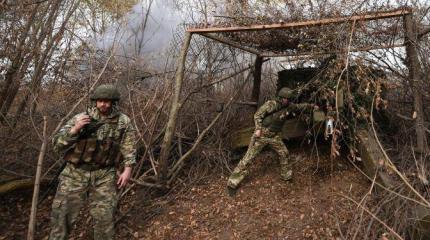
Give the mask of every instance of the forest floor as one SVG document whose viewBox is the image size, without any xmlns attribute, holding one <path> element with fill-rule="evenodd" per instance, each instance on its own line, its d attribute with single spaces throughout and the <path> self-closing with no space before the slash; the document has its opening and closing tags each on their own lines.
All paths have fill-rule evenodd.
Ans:
<svg viewBox="0 0 430 240">
<path fill-rule="evenodd" d="M 351 234 L 351 230 L 361 209 L 347 198 L 351 198 L 359 202 L 368 192 L 371 184 L 359 171 L 344 158 L 330 159 L 327 149 L 321 152 L 318 158 L 297 147 L 291 150 L 291 155 L 294 160 L 294 179 L 290 182 L 281 181 L 279 174 L 279 165 L 273 153 L 266 151 L 258 157 L 250 168 L 250 174 L 233 198 L 226 193 L 226 184 L 228 173 L 215 173 L 199 181 L 176 192 L 150 200 L 142 189 L 133 190 L 121 202 L 120 212 L 124 215 L 117 223 L 118 239 L 341 239 Z M 0 197 L 0 239 L 25 239 L 31 202 L 31 190 Z M 36 239 L 48 239 L 50 209 L 53 196 L 49 196 L 39 207 Z M 72 239 L 92 239 L 90 232 L 91 218 L 86 214 L 82 214 L 77 229 L 73 229 Z"/>
</svg>

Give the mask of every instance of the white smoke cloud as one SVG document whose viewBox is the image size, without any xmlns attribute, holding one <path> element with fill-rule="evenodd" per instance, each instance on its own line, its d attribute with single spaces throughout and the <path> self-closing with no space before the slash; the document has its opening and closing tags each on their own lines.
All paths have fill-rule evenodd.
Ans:
<svg viewBox="0 0 430 240">
<path fill-rule="evenodd" d="M 132 57 L 145 57 L 157 55 L 168 48 L 173 36 L 173 32 L 184 20 L 184 18 L 179 10 L 175 8 L 174 3 L 170 0 L 142 0 L 132 8 L 133 9 L 122 18 L 119 24 L 114 24 L 108 28 L 100 35 L 96 37 L 96 46 L 100 49 L 110 49 L 115 42 L 117 54 Z"/>
</svg>

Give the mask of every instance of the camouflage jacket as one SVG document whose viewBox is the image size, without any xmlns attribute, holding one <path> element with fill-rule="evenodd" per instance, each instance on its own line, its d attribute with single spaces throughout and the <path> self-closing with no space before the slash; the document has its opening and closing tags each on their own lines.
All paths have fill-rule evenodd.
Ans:
<svg viewBox="0 0 430 240">
<path fill-rule="evenodd" d="M 120 153 L 122 154 L 124 166 L 133 166 L 136 162 L 136 132 L 129 117 L 118 111 L 114 106 L 111 114 L 105 118 L 102 118 L 97 108 L 94 107 L 85 112 L 76 115 L 65 124 L 53 138 L 54 151 L 64 157 L 65 153 L 75 147 L 75 145 L 78 141 L 80 135 L 83 134 L 84 128 L 76 135 L 71 135 L 70 130 L 74 125 L 77 118 L 83 114 L 87 114 L 94 119 L 98 121 L 106 119 L 110 119 L 118 117 L 118 123 L 115 125 L 105 124 L 100 126 L 97 130 L 96 135 L 97 139 L 102 141 L 112 137 L 121 136 L 121 139 L 117 139 L 119 146 Z M 118 133 L 122 131 L 122 135 Z M 117 128 L 112 128 L 113 125 Z"/>
<path fill-rule="evenodd" d="M 293 115 L 295 112 L 304 110 L 309 109 L 313 107 L 313 104 L 305 103 L 289 103 L 288 105 L 284 106 L 283 107 L 282 103 L 276 100 L 269 100 L 260 107 L 254 115 L 255 129 L 257 130 L 261 130 L 263 126 L 263 120 L 265 117 L 282 110 L 283 114 L 286 116 L 285 120 L 288 119 L 288 115 Z"/>
</svg>

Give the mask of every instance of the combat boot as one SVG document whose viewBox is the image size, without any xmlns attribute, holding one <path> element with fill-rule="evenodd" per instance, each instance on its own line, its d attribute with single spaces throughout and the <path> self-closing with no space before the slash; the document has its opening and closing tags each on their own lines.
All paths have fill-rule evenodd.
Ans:
<svg viewBox="0 0 430 240">
<path fill-rule="evenodd" d="M 237 188 L 232 188 L 234 187 L 227 186 L 227 195 L 228 193 L 229 197 L 233 197 L 235 196 L 237 192 Z"/>
<path fill-rule="evenodd" d="M 293 173 L 291 169 L 287 170 L 282 170 L 281 173 L 281 179 L 285 181 L 291 181 L 293 177 Z"/>
</svg>

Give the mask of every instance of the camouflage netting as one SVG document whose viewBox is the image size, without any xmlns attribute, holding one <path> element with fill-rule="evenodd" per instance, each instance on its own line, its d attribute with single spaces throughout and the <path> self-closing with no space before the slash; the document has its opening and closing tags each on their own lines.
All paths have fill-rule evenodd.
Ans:
<svg viewBox="0 0 430 240">
<path fill-rule="evenodd" d="M 313 54 L 320 54 L 327 52 L 345 51 L 348 46 L 351 49 L 375 48 L 393 45 L 402 45 L 404 37 L 403 34 L 403 22 L 401 17 L 379 19 L 368 21 L 343 21 L 336 23 L 325 25 L 317 25 L 313 24 L 283 29 L 273 29 L 267 30 L 261 29 L 257 31 L 224 31 L 213 33 L 217 36 L 250 48 L 255 49 L 261 53 L 266 54 L 280 54 L 293 55 L 302 54 L 306 55 Z M 195 29 L 201 29 L 231 27 L 242 27 L 256 25 L 287 24 L 310 21 L 329 18 L 334 19 L 339 18 L 339 13 L 334 13 L 323 16 L 313 17 L 312 16 L 300 18 L 296 16 L 290 16 L 279 10 L 271 15 L 265 12 L 264 15 L 255 15 L 251 14 L 252 17 L 240 15 L 234 18 L 221 19 L 211 25 L 205 24 L 190 25 L 189 27 Z M 366 14 L 382 14 L 397 11 L 392 9 L 392 11 L 366 12 Z M 353 15 L 361 15 L 365 12 L 356 12 L 353 14 L 343 16 L 347 18 Z M 355 38 L 353 42 L 344 41 L 351 37 Z M 396 9 L 400 12 L 408 9 Z"/>
</svg>

